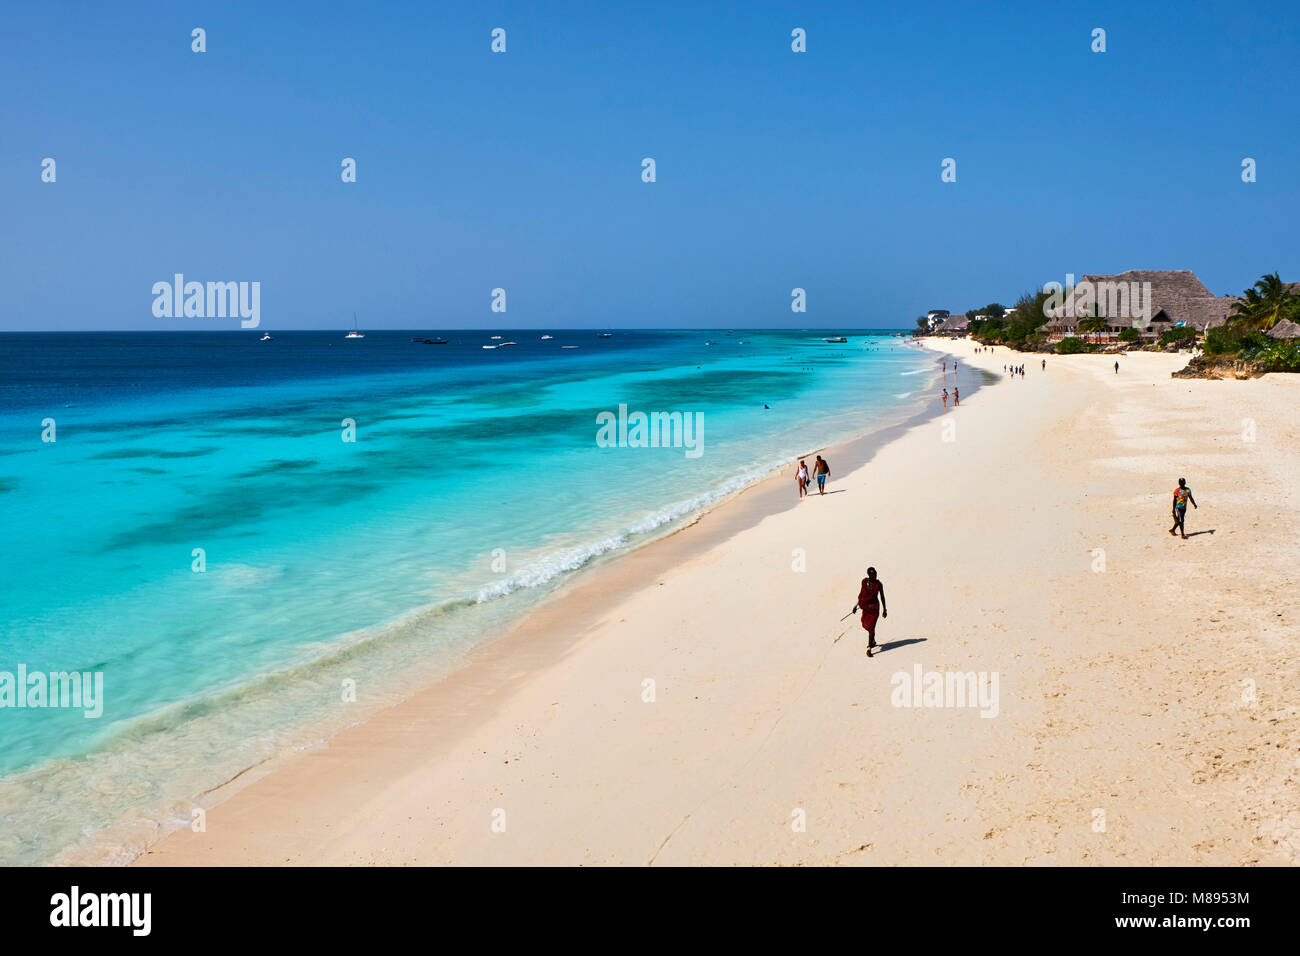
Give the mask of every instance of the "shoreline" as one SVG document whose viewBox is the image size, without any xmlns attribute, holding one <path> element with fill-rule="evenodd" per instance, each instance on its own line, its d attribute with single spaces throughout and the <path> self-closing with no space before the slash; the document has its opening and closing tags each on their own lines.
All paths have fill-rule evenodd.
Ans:
<svg viewBox="0 0 1300 956">
<path fill-rule="evenodd" d="M 625 549 L 600 556 L 526 612 L 528 623 L 489 628 L 472 648 L 439 666 L 433 674 L 395 702 L 382 704 L 342 727 L 319 735 L 304 727 L 298 744 L 242 769 L 226 780 L 198 794 L 187 806 L 208 812 L 300 756 L 329 748 L 333 740 L 422 695 L 440 691 L 479 700 L 485 682 L 494 685 L 493 699 L 512 682 L 504 674 L 515 655 L 535 669 L 562 655 L 574 641 L 547 638 L 557 622 L 573 615 L 588 624 L 636 587 L 625 583 L 603 596 L 609 581 L 628 582 L 623 563 L 636 558 L 636 573 L 651 576 L 664 571 L 694 549 L 717 546 L 769 515 L 796 508 L 798 500 L 789 500 L 787 463 L 723 496 L 667 532 Z M 175 804 L 165 820 L 130 818 L 98 831 L 106 840 L 91 839 L 58 852 L 53 859 L 56 863 L 132 865 L 160 842 L 188 826 L 187 811 Z M 832 482 L 868 461 L 875 450 L 939 413 L 932 401 L 914 396 L 888 409 L 886 417 L 898 420 L 828 444 L 814 444 L 795 458 L 823 453 L 837 462 Z M 917 394 L 926 394 L 940 373 L 927 369 Z M 463 670 L 481 667 L 486 673 L 457 681 Z M 941 349 L 904 345 L 939 359 Z M 983 385 L 973 380 L 968 384 L 972 398 Z M 530 626 L 533 619 L 544 613 L 545 626 Z M 460 710 L 463 703 L 448 703 L 449 710 Z M 689 530 L 690 540 L 677 540 Z"/>
<path fill-rule="evenodd" d="M 1227 457 L 1213 445 L 1249 411 L 1266 435 L 1298 437 L 1278 409 L 1297 397 L 1288 381 L 1240 383 L 1231 408 L 1211 403 L 1214 385 L 1170 380 L 1171 356 L 1130 359 L 1117 379 L 1078 356 L 1050 358 L 1048 372 L 1000 382 L 948 416 L 958 440 L 941 440 L 933 425 L 915 425 L 876 448 L 864 465 L 836 469 L 835 494 L 730 524 L 728 502 L 762 497 L 755 485 L 656 543 L 626 555 L 534 613 L 512 639 L 485 644 L 473 666 L 284 763 L 212 809 L 206 834 L 179 830 L 149 848 L 136 865 L 305 864 L 1142 864 L 1283 864 L 1300 856 L 1286 821 L 1300 817 L 1282 738 L 1295 732 L 1296 709 L 1287 702 L 1294 628 L 1255 605 L 1253 586 L 1277 578 L 1276 557 L 1245 530 L 1297 495 L 1261 502 L 1234 489 L 1273 486 L 1295 466 L 1294 443 L 1278 438 Z M 890 674 L 935 668 L 1000 673 L 1004 694 L 997 720 L 955 710 L 909 710 L 891 706 Z M 855 620 L 837 625 L 865 563 L 879 564 L 895 617 L 882 623 L 883 662 L 867 661 Z M 1164 488 L 1188 461 L 1212 470 L 1190 476 L 1217 527 L 1181 543 L 1162 535 Z M 1197 581 L 1206 560 L 1232 562 L 1235 578 L 1211 611 L 1170 589 L 1178 573 Z M 965 368 L 999 369 L 1003 355 L 974 356 L 966 343 L 951 343 Z M 1259 682 L 1259 704 L 1233 704 L 1243 672 Z M 1238 640 L 1210 645 L 1188 635 L 1224 628 L 1225 615 Z M 792 547 L 807 554 L 807 573 L 791 573 Z M 791 832 L 791 809 L 808 814 L 807 830 Z M 1083 496 L 1063 514 L 1063 483 Z M 1093 574 L 1098 546 L 1113 573 Z M 659 691 L 652 703 L 644 699 L 646 679 Z M 1174 447 L 1169 428 L 1192 435 Z M 1111 821 L 1098 836 L 1098 809 Z"/>
</svg>

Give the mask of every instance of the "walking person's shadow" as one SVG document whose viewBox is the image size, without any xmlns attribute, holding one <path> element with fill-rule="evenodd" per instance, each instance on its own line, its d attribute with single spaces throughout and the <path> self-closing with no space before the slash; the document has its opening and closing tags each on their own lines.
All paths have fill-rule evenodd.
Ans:
<svg viewBox="0 0 1300 956">
<path fill-rule="evenodd" d="M 1187 535 L 1188 538 L 1194 537 L 1199 535 L 1208 534 L 1213 535 L 1217 529 L 1207 529 L 1209 530 L 1197 531 Z"/>
<path fill-rule="evenodd" d="M 915 638 L 894 641 L 878 645 L 875 651 L 878 654 L 892 649 L 899 648 L 909 645 L 924 642 L 929 639 L 923 638 Z"/>
</svg>

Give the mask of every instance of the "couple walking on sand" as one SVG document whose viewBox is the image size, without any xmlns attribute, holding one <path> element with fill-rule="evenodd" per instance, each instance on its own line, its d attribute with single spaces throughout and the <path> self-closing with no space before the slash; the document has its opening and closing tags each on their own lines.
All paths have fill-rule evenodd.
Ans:
<svg viewBox="0 0 1300 956">
<path fill-rule="evenodd" d="M 805 460 L 800 460 L 796 473 L 796 480 L 799 498 L 805 498 L 809 493 L 809 487 L 812 477 L 816 478 L 819 494 L 825 495 L 824 487 L 826 480 L 830 473 L 829 464 L 818 454 L 813 467 L 813 472 L 811 476 Z"/>
</svg>

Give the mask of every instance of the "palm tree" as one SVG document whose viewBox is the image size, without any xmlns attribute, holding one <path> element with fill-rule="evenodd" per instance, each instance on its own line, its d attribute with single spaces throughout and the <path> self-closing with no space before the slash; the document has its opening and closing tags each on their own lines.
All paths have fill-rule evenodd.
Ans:
<svg viewBox="0 0 1300 956">
<path fill-rule="evenodd" d="M 1292 309 L 1297 296 L 1290 294 L 1276 273 L 1263 275 L 1252 287 L 1244 290 L 1243 300 L 1234 305 L 1234 317 L 1240 319 L 1243 325 L 1253 330 L 1264 331 L 1270 329 Z"/>
<path fill-rule="evenodd" d="M 1285 308 L 1283 317 L 1300 325 L 1300 294 L 1295 294 L 1290 297 L 1288 305 Z"/>
</svg>

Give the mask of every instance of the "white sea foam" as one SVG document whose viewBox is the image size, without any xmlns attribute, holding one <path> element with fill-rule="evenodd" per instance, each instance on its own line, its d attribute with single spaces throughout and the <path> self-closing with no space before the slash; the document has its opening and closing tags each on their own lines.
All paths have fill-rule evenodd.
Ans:
<svg viewBox="0 0 1300 956">
<path fill-rule="evenodd" d="M 670 504 L 633 522 L 623 531 L 584 545 L 558 550 L 545 555 L 513 573 L 479 589 L 475 601 L 480 604 L 522 589 L 542 586 L 561 575 L 578 570 L 605 554 L 640 543 L 635 539 L 650 536 L 665 527 L 702 511 L 718 501 L 743 489 L 778 468 L 794 460 L 792 455 L 737 475 L 699 495 Z"/>
</svg>

